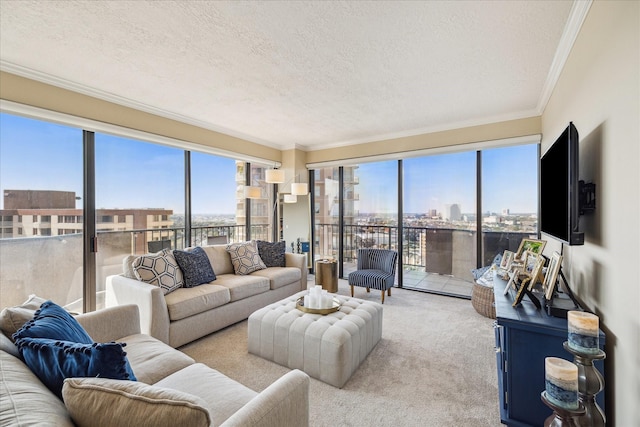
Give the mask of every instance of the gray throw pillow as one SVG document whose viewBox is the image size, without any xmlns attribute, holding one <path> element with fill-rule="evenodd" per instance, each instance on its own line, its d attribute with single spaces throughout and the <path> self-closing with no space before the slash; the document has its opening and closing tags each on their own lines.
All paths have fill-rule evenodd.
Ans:
<svg viewBox="0 0 640 427">
<path fill-rule="evenodd" d="M 216 280 L 216 276 L 206 253 L 201 247 L 197 247 L 190 251 L 186 251 L 174 250 L 173 254 L 183 274 L 184 282 L 184 287 L 189 288 L 193 287 Z"/>
<path fill-rule="evenodd" d="M 285 257 L 286 245 L 285 241 L 276 242 L 272 242 L 257 240 L 257 244 L 258 250 L 260 257 L 264 263 L 268 267 L 285 267 Z"/>
</svg>

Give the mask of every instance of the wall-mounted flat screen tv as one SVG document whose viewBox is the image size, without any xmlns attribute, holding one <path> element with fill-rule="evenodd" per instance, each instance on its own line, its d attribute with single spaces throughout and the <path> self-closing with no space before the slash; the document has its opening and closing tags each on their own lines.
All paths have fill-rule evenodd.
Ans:
<svg viewBox="0 0 640 427">
<path fill-rule="evenodd" d="M 540 191 L 540 231 L 570 245 L 584 245 L 584 233 L 579 231 L 580 202 L 579 165 L 579 148 L 578 131 L 571 122 L 569 125 L 545 153 L 541 158 L 540 175 L 541 180 Z"/>
</svg>

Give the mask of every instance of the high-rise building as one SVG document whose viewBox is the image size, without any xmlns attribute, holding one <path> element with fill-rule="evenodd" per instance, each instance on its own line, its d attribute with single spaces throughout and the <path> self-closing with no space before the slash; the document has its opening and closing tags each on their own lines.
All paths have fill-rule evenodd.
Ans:
<svg viewBox="0 0 640 427">
<path fill-rule="evenodd" d="M 461 219 L 461 212 L 460 205 L 458 204 L 446 204 L 445 207 L 443 215 L 443 219 L 450 221 L 460 221 Z"/>
</svg>

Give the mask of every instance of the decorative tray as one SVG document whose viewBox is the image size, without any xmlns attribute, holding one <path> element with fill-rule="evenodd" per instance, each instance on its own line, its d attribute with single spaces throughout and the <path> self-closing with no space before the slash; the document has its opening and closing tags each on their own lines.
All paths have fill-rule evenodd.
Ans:
<svg viewBox="0 0 640 427">
<path fill-rule="evenodd" d="M 337 311 L 340 309 L 341 305 L 340 301 L 334 297 L 332 300 L 332 307 L 328 308 L 309 308 L 304 306 L 304 297 L 299 297 L 296 301 L 296 307 L 297 309 L 306 313 L 326 315 Z"/>
</svg>

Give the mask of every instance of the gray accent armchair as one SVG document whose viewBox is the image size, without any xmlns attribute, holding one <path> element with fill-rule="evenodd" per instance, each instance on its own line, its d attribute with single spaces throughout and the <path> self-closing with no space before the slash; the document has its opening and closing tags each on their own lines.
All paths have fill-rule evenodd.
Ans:
<svg viewBox="0 0 640 427">
<path fill-rule="evenodd" d="M 348 280 L 351 290 L 351 296 L 354 297 L 354 286 L 365 287 L 368 293 L 371 288 L 381 290 L 381 302 L 384 303 L 385 295 L 385 290 L 390 297 L 391 295 L 391 288 L 394 284 L 395 279 L 397 252 L 392 250 L 378 249 L 359 249 L 357 253 L 357 270 L 348 275 Z"/>
</svg>

